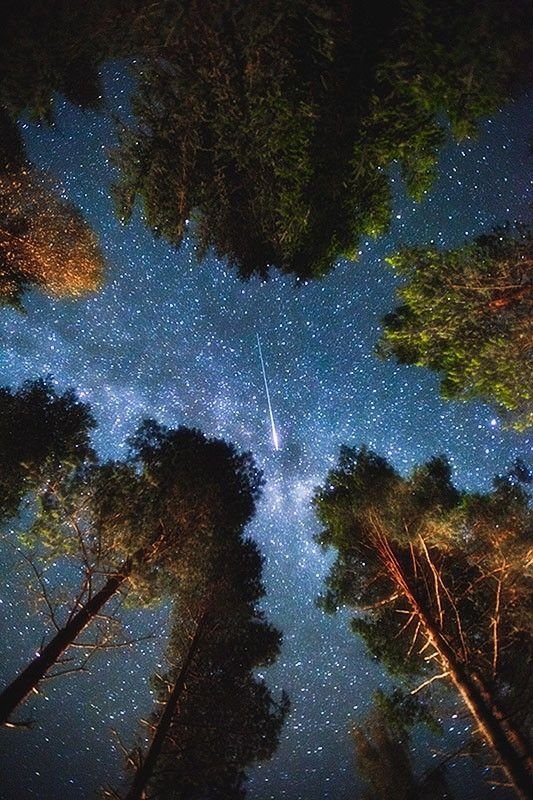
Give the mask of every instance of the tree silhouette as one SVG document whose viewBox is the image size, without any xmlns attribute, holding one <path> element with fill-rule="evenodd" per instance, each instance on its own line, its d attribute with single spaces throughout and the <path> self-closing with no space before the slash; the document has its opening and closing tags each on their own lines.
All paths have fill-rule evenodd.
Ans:
<svg viewBox="0 0 533 800">
<path fill-rule="evenodd" d="M 130 461 L 97 465 L 85 472 L 66 497 L 66 507 L 58 506 L 55 496 L 47 495 L 42 514 L 52 528 L 78 539 L 86 559 L 92 559 L 105 579 L 99 587 L 89 584 L 82 601 L 79 597 L 67 622 L 42 649 L 39 654 L 0 695 L 0 722 L 6 722 L 11 714 L 111 598 L 126 587 L 143 600 L 174 591 L 177 582 L 188 580 L 202 582 L 208 579 L 217 554 L 227 547 L 254 513 L 262 480 L 249 454 L 239 455 L 232 446 L 221 440 L 208 439 L 199 431 L 183 428 L 168 430 L 150 421 L 141 426 L 133 441 Z M 40 531 L 42 521 L 38 519 L 36 528 Z"/>
<path fill-rule="evenodd" d="M 38 491 L 44 489 L 50 480 L 59 481 L 61 473 L 68 474 L 86 461 L 92 454 L 88 437 L 95 424 L 88 406 L 80 401 L 72 389 L 58 395 L 49 378 L 23 382 L 21 387 L 15 390 L 5 387 L 0 388 L 0 520 L 17 515 L 22 497 L 31 490 Z"/>
<path fill-rule="evenodd" d="M 176 245 L 183 240 L 190 219 L 202 252 L 211 247 L 231 262 L 245 279 L 255 273 L 265 277 L 273 265 L 304 280 L 325 275 L 339 257 L 356 257 L 362 238 L 381 234 L 387 229 L 392 211 L 388 172 L 391 163 L 399 164 L 409 194 L 420 199 L 433 183 L 439 150 L 447 138 L 439 118 L 446 113 L 457 138 L 474 133 L 476 120 L 500 106 L 527 60 L 528 40 L 523 36 L 528 3 L 509 4 L 496 0 L 474 5 L 463 1 L 402 4 L 339 2 L 285 2 L 274 0 L 256 3 L 203 1 L 175 4 L 176 25 L 154 59 L 152 52 L 140 58 L 137 72 L 138 88 L 133 99 L 134 123 L 124 127 L 115 160 L 121 171 L 117 187 L 117 206 L 123 219 L 130 219 L 137 198 L 149 227 Z"/>
<path fill-rule="evenodd" d="M 451 252 L 419 247 L 406 248 L 389 260 L 394 270 L 408 281 L 396 291 L 403 304 L 384 319 L 385 329 L 377 351 L 384 357 L 393 356 L 398 362 L 424 366 L 443 374 L 441 395 L 450 399 L 480 399 L 496 404 L 518 429 L 533 425 L 533 381 L 531 368 L 533 348 L 533 290 L 532 286 L 533 242 L 531 229 L 526 226 L 508 227 L 495 230 Z"/>
<path fill-rule="evenodd" d="M 278 631 L 267 623 L 256 605 L 263 593 L 261 578 L 262 560 L 255 545 L 249 539 L 238 543 L 219 565 L 217 581 L 201 589 L 197 584 L 179 588 L 173 612 L 173 624 L 168 652 L 169 660 L 175 665 L 165 676 L 156 678 L 155 684 L 162 711 L 153 713 L 153 738 L 145 756 L 133 755 L 139 762 L 126 800 L 139 800 L 151 791 L 164 798 L 239 798 L 244 797 L 245 767 L 253 762 L 269 758 L 276 748 L 280 729 L 288 709 L 288 701 L 284 695 L 279 703 L 274 701 L 263 680 L 255 677 L 253 669 L 272 662 L 278 654 L 281 636 Z"/>
<path fill-rule="evenodd" d="M 393 672 L 422 675 L 424 681 L 414 692 L 440 678 L 451 682 L 473 717 L 479 733 L 491 748 L 518 797 L 525 799 L 531 794 L 531 755 L 527 746 L 528 706 L 532 691 L 530 670 L 524 664 L 531 649 L 531 594 L 526 571 L 531 552 L 527 533 L 532 520 L 528 495 L 511 474 L 498 479 L 493 492 L 486 495 L 462 494 L 451 484 L 448 462 L 439 456 L 403 479 L 385 460 L 363 447 L 359 451 L 343 448 L 337 468 L 329 473 L 323 488 L 317 491 L 313 502 L 324 529 L 317 539 L 323 546 L 337 549 L 337 557 L 328 578 L 324 606 L 332 610 L 344 603 L 359 611 L 352 624 L 372 652 Z"/>
<path fill-rule="evenodd" d="M 57 91 L 84 108 L 102 105 L 98 69 L 109 60 L 135 61 L 137 88 L 132 103 L 133 121 L 124 126 L 115 159 L 121 172 L 116 190 L 118 210 L 128 220 L 138 199 L 150 228 L 179 245 L 191 220 L 203 251 L 211 247 L 235 265 L 242 277 L 266 276 L 273 265 L 304 280 L 325 275 L 339 257 L 356 257 L 362 239 L 385 232 L 391 216 L 390 165 L 398 163 L 409 194 L 420 199 L 433 182 L 439 150 L 447 137 L 441 119 L 446 114 L 455 138 L 474 134 L 477 120 L 499 108 L 528 71 L 528 0 L 486 0 L 475 5 L 464 0 L 424 0 L 392 6 L 384 0 L 365 5 L 347 0 L 289 0 L 266 0 L 250 3 L 240 0 L 161 0 L 151 3 L 98 0 L 77 6 L 62 0 L 50 8 L 35 0 L 9 4 L 0 28 L 6 41 L 0 51 L 0 104 L 14 120 L 26 112 L 49 119 Z"/>
</svg>

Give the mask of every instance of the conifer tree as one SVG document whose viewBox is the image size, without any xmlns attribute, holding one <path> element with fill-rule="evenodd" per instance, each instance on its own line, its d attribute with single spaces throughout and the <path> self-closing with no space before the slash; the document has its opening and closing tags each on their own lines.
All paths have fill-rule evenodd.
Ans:
<svg viewBox="0 0 533 800">
<path fill-rule="evenodd" d="M 254 762 L 269 758 L 276 748 L 280 729 L 289 708 L 285 695 L 276 703 L 263 680 L 253 674 L 256 668 L 273 662 L 278 654 L 281 637 L 279 632 L 265 621 L 263 614 L 257 608 L 257 602 L 264 593 L 261 581 L 262 560 L 256 546 L 249 540 L 242 540 L 227 551 L 209 585 L 192 584 L 179 586 L 175 602 L 168 656 L 173 666 L 166 675 L 154 679 L 161 710 L 152 715 L 154 730 L 148 750 L 144 756 L 139 751 L 132 757 L 139 762 L 126 800 L 138 800 L 152 792 L 163 798 L 236 798 L 244 797 L 245 768 Z"/>
<path fill-rule="evenodd" d="M 496 405 L 510 424 L 517 428 L 533 426 L 533 238 L 531 229 L 523 225 L 499 228 L 455 250 L 441 251 L 434 248 L 413 247 L 404 249 L 388 260 L 392 267 L 406 282 L 396 292 L 403 304 L 384 318 L 385 329 L 377 351 L 383 357 L 394 357 L 398 362 L 425 366 L 442 374 L 441 395 L 448 399 L 480 399 Z"/>
<path fill-rule="evenodd" d="M 200 431 L 184 428 L 168 430 L 149 420 L 141 426 L 132 441 L 132 453 L 128 463 L 114 462 L 93 466 L 69 490 L 65 499 L 48 496 L 34 527 L 39 536 L 45 522 L 52 530 L 54 543 L 61 542 L 61 534 L 74 536 L 79 542 L 85 558 L 93 561 L 103 578 L 100 586 L 89 585 L 83 603 L 79 597 L 65 625 L 59 629 L 38 655 L 0 694 L 0 721 L 4 722 L 102 609 L 118 592 L 129 587 L 144 600 L 173 592 L 180 581 L 207 581 L 217 554 L 226 549 L 254 513 L 262 479 L 249 454 L 240 454 L 223 440 L 207 439 Z"/>
<path fill-rule="evenodd" d="M 314 505 L 324 528 L 317 541 L 338 553 L 328 578 L 323 603 L 330 611 L 343 604 L 358 610 L 351 627 L 362 636 L 370 650 L 390 671 L 424 678 L 418 689 L 441 678 L 452 684 L 469 711 L 482 738 L 489 745 L 517 796 L 525 800 L 531 793 L 531 755 L 528 742 L 532 690 L 530 670 L 527 666 L 531 653 L 531 583 L 526 569 L 531 557 L 529 533 L 532 518 L 528 495 L 513 473 L 496 480 L 493 492 L 483 495 L 460 493 L 451 483 L 449 466 L 443 457 L 434 458 L 405 478 L 399 475 L 386 460 L 366 449 L 342 448 L 339 465 L 328 474 L 323 488 L 316 491 Z"/>
</svg>

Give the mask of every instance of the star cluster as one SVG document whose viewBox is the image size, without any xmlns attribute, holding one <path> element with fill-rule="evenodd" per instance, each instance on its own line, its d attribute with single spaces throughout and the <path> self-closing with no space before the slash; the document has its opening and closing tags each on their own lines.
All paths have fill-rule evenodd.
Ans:
<svg viewBox="0 0 533 800">
<path fill-rule="evenodd" d="M 531 439 L 502 428 L 492 409 L 482 404 L 445 403 L 438 398 L 438 378 L 425 370 L 380 362 L 374 353 L 382 315 L 393 308 L 396 280 L 382 261 L 401 243 L 428 242 L 451 247 L 509 219 L 527 218 L 531 187 L 527 169 L 527 133 L 532 121 L 532 105 L 526 96 L 482 124 L 479 140 L 449 145 L 441 159 L 438 182 L 421 205 L 407 200 L 393 168 L 395 211 L 389 236 L 362 244 L 358 263 L 343 262 L 323 281 L 301 285 L 276 274 L 265 284 L 253 279 L 245 283 L 211 254 L 198 264 L 192 232 L 179 251 L 152 237 L 137 215 L 127 228 L 115 221 L 110 197 L 112 128 L 102 117 L 61 104 L 53 128 L 24 125 L 29 152 L 39 167 L 50 169 L 70 200 L 79 205 L 100 236 L 107 263 L 106 283 L 98 294 L 79 300 L 53 300 L 34 293 L 26 300 L 27 316 L 5 309 L 0 317 L 2 382 L 10 386 L 40 374 L 51 374 L 59 387 L 74 386 L 99 420 L 94 442 L 103 457 L 125 455 L 124 441 L 143 417 L 154 417 L 168 426 L 190 425 L 252 451 L 267 481 L 259 511 L 250 530 L 266 555 L 266 610 L 270 620 L 284 631 L 282 658 L 264 673 L 271 687 L 288 690 L 293 705 L 276 757 L 252 771 L 249 792 L 253 800 L 351 800 L 358 795 L 348 723 L 367 708 L 374 690 L 388 682 L 349 631 L 345 612 L 329 618 L 314 605 L 330 560 L 312 541 L 317 527 L 308 503 L 313 491 L 336 460 L 340 444 L 368 444 L 404 471 L 441 451 L 450 457 L 456 483 L 465 488 L 487 489 L 494 474 L 505 469 L 516 456 L 529 457 Z M 161 637 L 153 637 L 124 652 L 102 656 L 88 674 L 45 683 L 30 712 L 38 722 L 36 729 L 1 737 L 4 798 L 88 798 L 100 784 L 120 783 L 121 756 L 118 738 L 132 743 L 139 719 L 151 711 L 149 676 L 163 664 Z M 42 621 L 28 605 L 26 568 L 11 550 L 4 557 L 11 577 L 1 590 L 6 658 L 1 674 L 9 677 L 31 656 L 42 636 Z M 166 608 L 148 612 L 125 612 L 126 624 L 135 636 L 166 626 Z M 281 449 L 274 452 L 255 334 L 260 333 Z M 116 108 L 126 103 L 123 76 L 109 72 L 106 79 L 110 102 Z M 449 720 L 449 737 L 460 736 L 468 726 L 466 719 Z M 17 747 L 17 768 L 5 767 L 13 761 L 11 747 Z M 482 789 L 472 783 L 472 799 Z"/>
</svg>

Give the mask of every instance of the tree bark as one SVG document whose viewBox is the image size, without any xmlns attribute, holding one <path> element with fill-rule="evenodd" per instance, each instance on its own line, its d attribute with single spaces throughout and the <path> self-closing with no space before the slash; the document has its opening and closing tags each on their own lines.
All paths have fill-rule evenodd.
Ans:
<svg viewBox="0 0 533 800">
<path fill-rule="evenodd" d="M 204 611 L 199 620 L 192 640 L 172 690 L 159 721 L 153 738 L 145 757 L 136 772 L 130 789 L 124 800 L 143 800 L 146 796 L 145 791 L 161 752 L 164 741 L 168 734 L 177 705 L 185 684 L 190 666 L 198 650 L 201 638 L 208 616 L 208 612 Z"/>
<path fill-rule="evenodd" d="M 97 613 L 118 590 L 121 585 L 128 577 L 131 571 L 133 563 L 132 559 L 128 559 L 122 566 L 120 570 L 109 578 L 103 587 L 95 594 L 87 602 L 69 621 L 63 628 L 59 630 L 38 656 L 0 693 L 0 724 L 7 722 L 11 713 L 32 691 L 36 689 L 39 682 L 84 629 L 88 626 Z"/>
<path fill-rule="evenodd" d="M 456 654 L 439 628 L 411 588 L 409 577 L 405 575 L 400 564 L 390 549 L 386 556 L 388 560 L 392 554 L 394 561 L 393 571 L 389 573 L 408 602 L 425 631 L 427 637 L 437 652 L 439 660 L 469 711 L 477 726 L 480 734 L 494 752 L 517 796 L 521 800 L 530 800 L 533 796 L 533 778 L 531 770 L 531 760 L 522 739 L 509 722 L 479 678 L 471 674 Z"/>
</svg>

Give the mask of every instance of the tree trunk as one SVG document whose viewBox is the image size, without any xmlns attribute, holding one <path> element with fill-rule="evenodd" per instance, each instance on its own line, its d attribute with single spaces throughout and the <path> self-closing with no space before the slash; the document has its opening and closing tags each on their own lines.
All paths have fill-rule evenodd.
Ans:
<svg viewBox="0 0 533 800">
<path fill-rule="evenodd" d="M 0 693 L 0 724 L 7 722 L 11 713 L 30 693 L 37 688 L 38 683 L 79 635 L 88 625 L 104 605 L 116 592 L 131 572 L 133 562 L 131 558 L 124 563 L 119 571 L 110 577 L 102 588 L 95 594 L 87 602 L 51 640 L 43 649 L 41 653 Z"/>
<path fill-rule="evenodd" d="M 494 752 L 517 796 L 522 800 L 530 800 L 533 796 L 533 779 L 530 769 L 528 754 L 521 739 L 481 681 L 467 670 L 436 624 L 410 588 L 409 578 L 405 575 L 397 560 L 395 566 L 399 572 L 400 579 L 397 583 L 439 656 L 439 660 L 476 723 L 480 734 Z"/>
<path fill-rule="evenodd" d="M 159 721 L 152 741 L 145 757 L 136 772 L 130 789 L 124 800 L 143 800 L 146 796 L 145 792 L 148 782 L 152 778 L 153 771 L 161 752 L 164 741 L 169 731 L 179 699 L 183 690 L 190 666 L 197 652 L 208 615 L 207 611 L 204 611 L 199 620 L 192 640 L 172 690 Z"/>
</svg>

